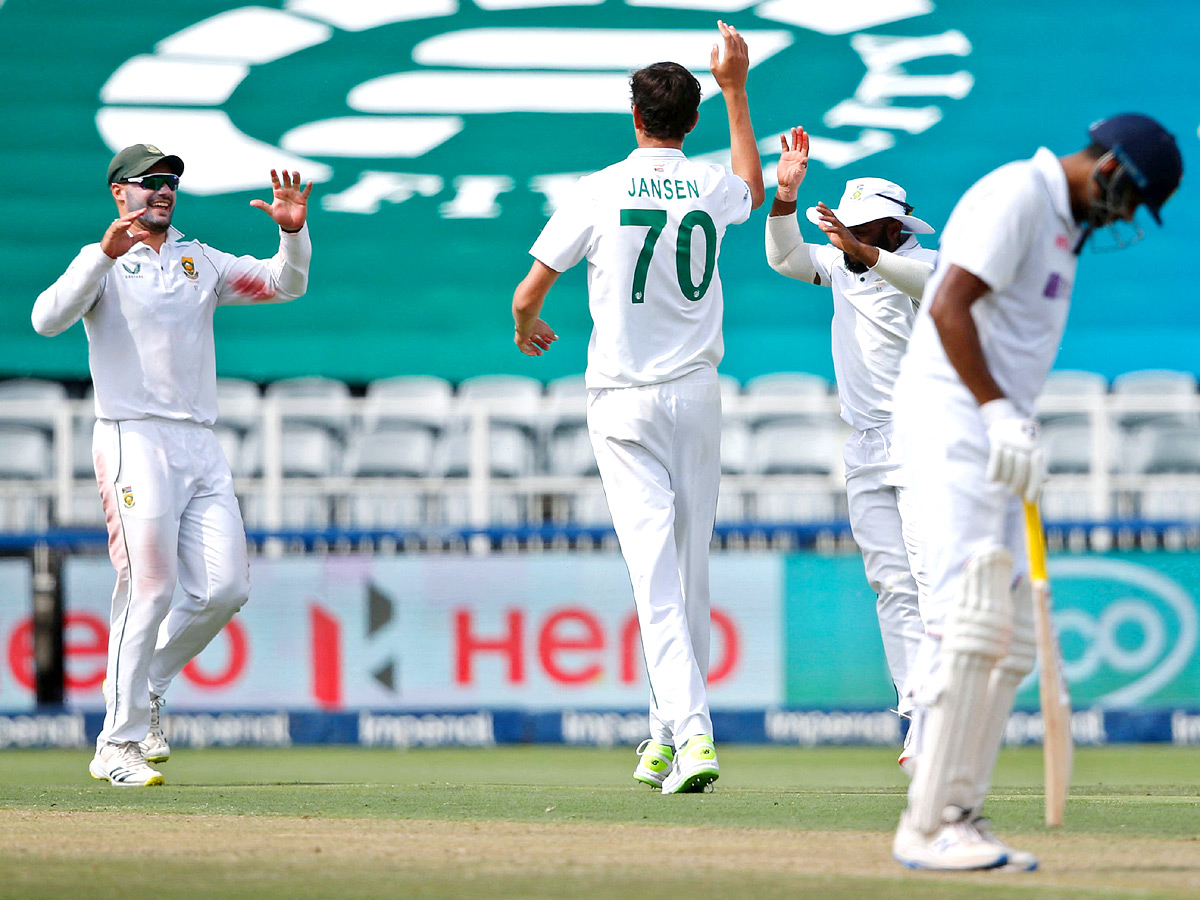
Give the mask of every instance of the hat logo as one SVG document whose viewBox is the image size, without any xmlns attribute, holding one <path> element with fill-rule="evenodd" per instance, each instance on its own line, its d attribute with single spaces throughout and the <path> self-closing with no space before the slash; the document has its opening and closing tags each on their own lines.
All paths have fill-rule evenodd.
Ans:
<svg viewBox="0 0 1200 900">
<path fill-rule="evenodd" d="M 155 146 L 146 144 L 145 147 L 146 151 L 151 154 L 160 155 L 161 151 Z"/>
<path fill-rule="evenodd" d="M 195 279 L 197 275 L 193 258 L 184 256 L 181 260 L 182 267 L 186 275 L 191 279 Z"/>
</svg>

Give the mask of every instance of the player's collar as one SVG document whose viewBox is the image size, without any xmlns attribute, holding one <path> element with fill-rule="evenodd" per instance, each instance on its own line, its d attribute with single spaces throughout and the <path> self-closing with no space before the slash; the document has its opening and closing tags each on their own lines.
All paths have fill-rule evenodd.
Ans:
<svg viewBox="0 0 1200 900">
<path fill-rule="evenodd" d="M 635 149 L 629 154 L 629 158 L 664 157 L 683 158 L 684 156 L 682 149 L 659 147 L 640 147 Z"/>
<path fill-rule="evenodd" d="M 1061 163 L 1052 151 L 1045 147 L 1040 147 L 1031 160 L 1036 169 L 1040 172 L 1051 198 L 1054 210 L 1064 222 L 1072 228 L 1078 227 L 1071 212 L 1069 190 L 1066 175 Z"/>
</svg>

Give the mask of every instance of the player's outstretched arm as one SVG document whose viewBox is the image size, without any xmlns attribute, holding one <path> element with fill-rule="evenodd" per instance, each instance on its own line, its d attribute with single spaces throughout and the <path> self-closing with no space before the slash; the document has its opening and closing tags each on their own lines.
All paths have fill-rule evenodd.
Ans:
<svg viewBox="0 0 1200 900">
<path fill-rule="evenodd" d="M 557 339 L 557 335 L 540 317 L 545 298 L 560 273 L 550 268 L 536 258 L 529 272 L 515 290 L 512 309 L 515 326 L 514 342 L 521 352 L 530 356 L 539 356 L 549 348 L 551 343 Z"/>
<path fill-rule="evenodd" d="M 306 222 L 307 202 L 313 186 L 311 182 L 302 189 L 299 171 L 288 172 L 284 170 L 281 177 L 273 168 L 270 172 L 273 194 L 271 205 L 260 199 L 251 200 L 250 205 L 263 210 L 285 231 L 293 233 L 300 231 Z"/>
<path fill-rule="evenodd" d="M 713 45 L 710 61 L 710 70 L 721 89 L 725 100 L 730 129 L 732 170 L 745 181 L 751 192 L 752 208 L 760 207 L 766 197 L 759 154 L 751 123 L 746 89 L 749 67 L 747 43 L 734 27 L 718 20 L 718 25 L 724 44 L 723 58 L 718 45 Z"/>
</svg>

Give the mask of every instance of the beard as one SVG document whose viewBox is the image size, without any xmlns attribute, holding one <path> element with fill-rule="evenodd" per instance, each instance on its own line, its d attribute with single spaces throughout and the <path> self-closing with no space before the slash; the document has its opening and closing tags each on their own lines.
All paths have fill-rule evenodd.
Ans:
<svg viewBox="0 0 1200 900">
<path fill-rule="evenodd" d="M 894 252 L 908 240 L 908 233 L 901 232 L 893 242 L 885 233 L 881 239 L 880 243 L 875 245 L 879 249 L 888 252 Z M 849 272 L 856 274 L 862 274 L 868 271 L 868 266 L 861 262 L 852 258 L 843 252 L 844 265 Z"/>
</svg>

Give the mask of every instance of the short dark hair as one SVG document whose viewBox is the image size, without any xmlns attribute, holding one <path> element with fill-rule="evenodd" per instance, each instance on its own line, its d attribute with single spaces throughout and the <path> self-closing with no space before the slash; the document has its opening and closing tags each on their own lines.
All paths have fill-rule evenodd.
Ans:
<svg viewBox="0 0 1200 900">
<path fill-rule="evenodd" d="M 674 62 L 659 62 L 634 72 L 630 79 L 631 103 L 639 109 L 644 131 L 653 138 L 679 140 L 683 139 L 695 123 L 701 96 L 700 82 L 684 67 Z"/>
</svg>

